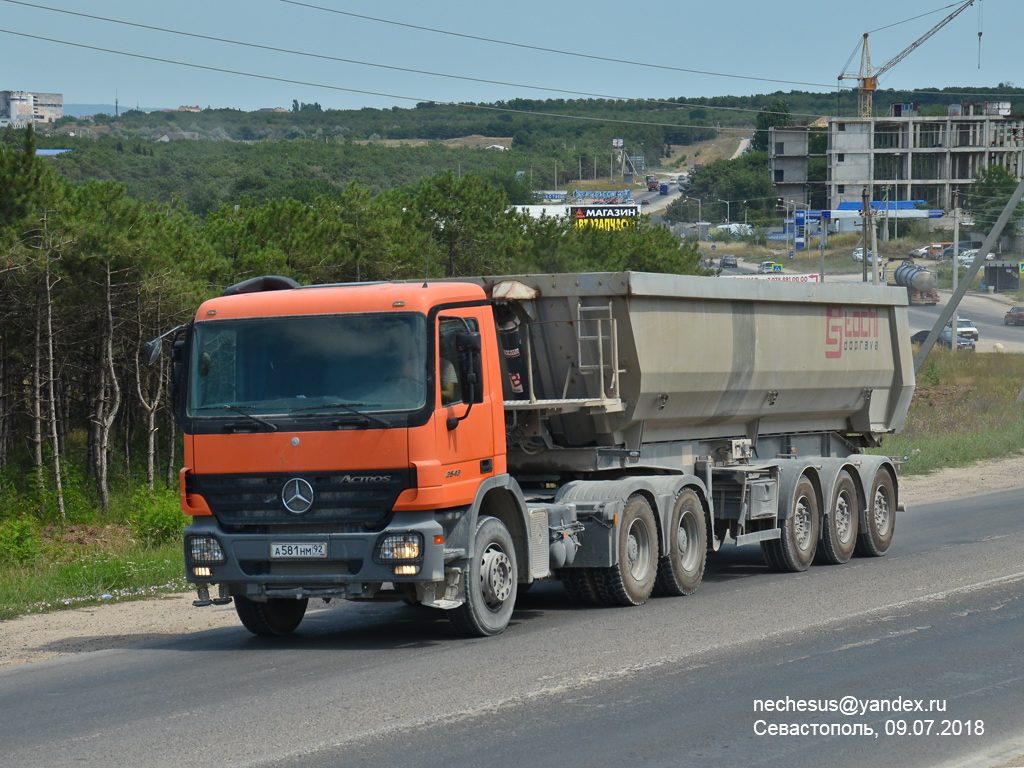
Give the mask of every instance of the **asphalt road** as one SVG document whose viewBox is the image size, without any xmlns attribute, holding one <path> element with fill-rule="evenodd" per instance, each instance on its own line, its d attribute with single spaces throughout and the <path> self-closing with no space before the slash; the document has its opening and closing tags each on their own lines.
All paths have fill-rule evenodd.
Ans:
<svg viewBox="0 0 1024 768">
<path fill-rule="evenodd" d="M 16 766 L 380 766 L 736 766 L 995 765 L 983 755 L 1024 754 L 1024 602 L 1020 598 L 1024 577 L 1024 488 L 915 508 L 899 517 L 894 545 L 885 559 L 857 559 L 841 567 L 814 566 L 805 574 L 772 574 L 762 565 L 757 548 L 728 548 L 714 560 L 696 596 L 656 599 L 639 609 L 588 609 L 573 607 L 557 584 L 540 585 L 522 598 L 508 631 L 495 639 L 460 640 L 437 613 L 396 605 L 333 604 L 308 616 L 296 636 L 275 642 L 251 637 L 240 627 L 0 671 L 0 764 Z M 757 701 L 841 700 L 848 695 L 864 701 L 864 714 L 756 711 Z M 771 725 L 819 726 L 836 722 L 839 735 L 768 735 Z M 871 712 L 896 699 L 921 700 L 932 712 Z M 887 736 L 888 730 L 931 728 L 931 736 Z"/>
<path fill-rule="evenodd" d="M 1024 352 L 1024 326 L 1008 326 L 1003 323 L 1003 317 L 1011 306 L 1000 298 L 978 294 L 966 294 L 958 309 L 958 317 L 971 319 L 979 331 L 979 338 L 976 344 L 978 351 L 991 351 L 996 343 L 1003 344 L 1003 352 Z M 930 329 L 949 300 L 951 291 L 940 291 L 940 303 L 934 306 L 914 306 L 908 308 L 908 317 L 912 333 L 919 330 Z"/>
</svg>

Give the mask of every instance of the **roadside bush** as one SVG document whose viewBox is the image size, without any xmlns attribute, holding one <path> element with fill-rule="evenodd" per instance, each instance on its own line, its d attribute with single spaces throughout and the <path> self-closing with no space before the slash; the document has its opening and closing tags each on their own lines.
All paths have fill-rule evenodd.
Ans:
<svg viewBox="0 0 1024 768">
<path fill-rule="evenodd" d="M 130 519 L 130 524 L 135 535 L 142 543 L 149 545 L 157 545 L 171 542 L 180 536 L 186 526 L 187 520 L 181 511 L 177 491 L 153 491 L 143 488 L 136 492 L 132 499 L 132 513 Z"/>
<path fill-rule="evenodd" d="M 15 518 L 10 518 L 0 524 L 0 563 L 28 564 L 37 559 L 41 552 L 41 542 L 36 521 L 27 515 Z"/>
</svg>

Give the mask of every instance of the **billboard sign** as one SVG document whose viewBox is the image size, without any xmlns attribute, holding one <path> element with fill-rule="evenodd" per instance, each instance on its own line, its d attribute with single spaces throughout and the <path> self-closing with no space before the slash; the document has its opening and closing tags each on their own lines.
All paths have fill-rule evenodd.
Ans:
<svg viewBox="0 0 1024 768">
<path fill-rule="evenodd" d="M 640 207 L 636 205 L 582 205 L 580 206 L 570 206 L 570 215 L 577 228 L 592 227 L 613 231 L 627 229 L 636 227 L 640 216 Z"/>
</svg>

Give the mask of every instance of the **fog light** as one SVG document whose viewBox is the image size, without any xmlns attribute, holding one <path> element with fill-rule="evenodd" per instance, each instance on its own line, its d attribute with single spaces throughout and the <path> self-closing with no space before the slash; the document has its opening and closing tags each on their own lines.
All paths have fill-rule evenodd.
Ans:
<svg viewBox="0 0 1024 768">
<path fill-rule="evenodd" d="M 420 533 L 389 534 L 382 539 L 377 550 L 377 557 L 379 561 L 384 563 L 405 560 L 417 560 L 421 557 L 422 545 L 422 537 Z"/>
<path fill-rule="evenodd" d="M 220 565 L 226 563 L 226 558 L 219 541 L 214 536 L 191 536 L 188 542 L 189 559 L 193 565 Z"/>
<path fill-rule="evenodd" d="M 420 566 L 416 565 L 399 565 L 394 567 L 394 572 L 396 576 L 410 576 L 418 574 Z"/>
<path fill-rule="evenodd" d="M 212 568 L 204 566 L 199 567 L 194 567 L 193 572 L 195 577 L 208 577 L 212 576 Z"/>
</svg>

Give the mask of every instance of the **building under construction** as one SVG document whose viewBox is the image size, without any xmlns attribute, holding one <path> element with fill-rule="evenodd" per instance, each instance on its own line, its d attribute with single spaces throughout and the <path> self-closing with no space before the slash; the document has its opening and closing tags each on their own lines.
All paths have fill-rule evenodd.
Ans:
<svg viewBox="0 0 1024 768">
<path fill-rule="evenodd" d="M 1024 173 L 1024 118 L 1011 116 L 1009 102 L 983 102 L 949 106 L 947 116 L 919 117 L 915 104 L 892 104 L 888 117 L 854 118 L 834 118 L 828 121 L 827 194 L 832 208 L 845 201 L 860 201 L 865 187 L 871 200 L 925 200 L 929 208 L 951 208 L 954 194 L 966 191 L 980 172 L 991 166 L 1003 166 L 1019 181 Z"/>
<path fill-rule="evenodd" d="M 844 202 L 860 202 L 866 188 L 870 200 L 922 200 L 930 208 L 951 209 L 954 193 L 967 191 L 978 173 L 993 165 L 1003 166 L 1019 181 L 1024 175 L 1024 117 L 1010 115 L 1010 102 L 983 102 L 949 106 L 946 116 L 927 117 L 918 115 L 916 104 L 899 103 L 891 105 L 888 117 L 853 117 L 831 118 L 827 121 L 828 142 L 825 187 L 827 207 L 836 209 Z M 808 152 L 807 127 L 771 128 L 769 139 L 770 169 L 780 197 L 800 203 L 808 202 L 812 182 L 807 179 Z"/>
</svg>

